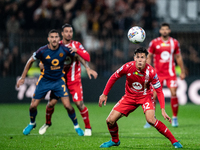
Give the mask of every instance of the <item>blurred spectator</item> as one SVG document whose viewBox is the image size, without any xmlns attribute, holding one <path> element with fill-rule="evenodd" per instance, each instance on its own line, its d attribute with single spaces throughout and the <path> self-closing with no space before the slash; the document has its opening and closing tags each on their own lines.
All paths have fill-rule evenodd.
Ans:
<svg viewBox="0 0 200 150">
<path fill-rule="evenodd" d="M 42 0 L 42 2 L 40 6 L 34 11 L 33 19 L 35 28 L 36 28 L 40 30 L 42 29 L 46 29 L 50 28 L 49 23 L 50 25 L 50 21 L 52 17 L 52 10 L 50 8 L 50 4 L 49 0 Z"/>
<path fill-rule="evenodd" d="M 20 25 L 18 20 L 17 20 L 15 15 L 12 15 L 8 20 L 6 24 L 6 29 L 8 34 L 9 40 L 9 47 L 11 50 L 14 46 L 15 45 L 16 45 L 17 34 L 19 30 Z"/>
<path fill-rule="evenodd" d="M 64 12 L 62 12 L 62 10 L 58 8 L 57 7 L 53 13 L 53 15 L 51 21 L 51 28 L 60 29 L 61 29 L 61 28 L 64 23 L 63 19 L 64 17 L 63 16 Z"/>
<path fill-rule="evenodd" d="M 122 64 L 126 61 L 132 60 L 134 51 L 139 45 L 130 43 L 127 38 L 127 30 L 132 26 L 140 26 L 144 28 L 147 34 L 146 40 L 140 45 L 147 46 L 149 36 L 155 36 L 158 32 L 158 25 L 159 20 L 157 16 L 157 9 L 156 0 L 7 0 L 5 1 L 0 1 L 0 17 L 1 21 L 0 28 L 0 42 L 0 63 L 1 75 L 18 74 L 18 69 L 20 73 L 28 58 L 33 53 L 30 51 L 37 49 L 41 43 L 44 44 L 47 42 L 46 37 L 47 31 L 53 28 L 60 29 L 63 24 L 66 23 L 72 24 L 75 30 L 74 33 L 74 37 L 79 40 L 83 40 L 83 45 L 89 52 L 91 56 L 91 60 L 90 65 L 98 71 L 99 75 L 108 76 Z M 183 53 L 184 61 L 186 61 L 187 67 L 191 76 L 200 73 L 191 66 L 196 66 L 200 65 L 200 57 L 199 51 L 200 45 L 195 43 L 193 40 L 189 43 L 186 36 L 177 35 L 179 39 L 183 37 L 181 45 L 184 46 Z M 7 31 L 5 35 L 3 31 Z M 12 63 L 8 60 L 12 59 Z"/>
</svg>

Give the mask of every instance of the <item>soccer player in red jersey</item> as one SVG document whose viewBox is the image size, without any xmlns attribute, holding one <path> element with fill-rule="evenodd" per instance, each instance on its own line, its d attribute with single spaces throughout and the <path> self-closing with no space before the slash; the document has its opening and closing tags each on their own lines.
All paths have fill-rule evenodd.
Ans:
<svg viewBox="0 0 200 150">
<path fill-rule="evenodd" d="M 178 108 L 179 104 L 178 103 L 178 99 L 176 94 L 177 88 L 177 79 L 175 69 L 175 65 L 174 58 L 175 58 L 177 63 L 181 70 L 180 79 L 184 80 L 185 76 L 184 65 L 182 58 L 182 55 L 181 55 L 179 42 L 175 39 L 171 37 L 169 35 L 171 31 L 170 29 L 170 25 L 167 23 L 162 23 L 159 31 L 161 35 L 161 36 L 152 40 L 149 45 L 148 52 L 149 52 L 147 64 L 148 62 L 150 65 L 153 57 L 153 61 L 154 67 L 158 75 L 162 88 L 163 86 L 163 81 L 166 80 L 167 86 L 170 90 L 171 94 L 171 106 L 173 114 L 172 119 L 172 126 L 174 127 L 178 127 L 178 119 L 177 121 Z M 154 90 L 154 104 L 156 104 L 156 93 Z M 147 123 L 144 127 L 150 127 Z"/>
<path fill-rule="evenodd" d="M 83 135 L 87 136 L 91 136 L 92 132 L 89 117 L 88 108 L 84 105 L 83 98 L 83 93 L 81 79 L 81 65 L 79 60 L 74 57 L 70 56 L 66 58 L 64 69 L 65 73 L 66 84 L 69 91 L 72 96 L 73 100 L 78 108 L 85 124 L 85 132 L 82 131 L 76 121 L 76 123 L 75 124 L 73 119 L 71 119 L 74 124 L 74 127 L 79 136 L 83 136 Z M 73 34 L 73 29 L 71 25 L 67 24 L 66 24 L 62 26 L 62 34 L 63 38 L 60 42 L 60 44 L 64 45 L 70 49 L 71 53 L 76 53 L 80 56 L 86 61 L 90 61 L 90 56 L 89 54 L 84 48 L 80 42 L 72 40 Z M 47 105 L 46 110 L 46 123 L 40 128 L 39 132 L 40 134 L 44 134 L 51 124 L 51 117 L 54 111 L 54 106 L 56 103 L 58 98 L 54 96 L 53 96 L 50 101 Z M 93 70 L 86 66 L 86 70 L 88 75 L 91 80 L 91 75 L 96 79 L 98 74 Z M 71 117 L 70 116 L 71 112 L 68 112 L 70 119 Z"/>
<path fill-rule="evenodd" d="M 160 103 L 161 112 L 165 120 L 168 120 L 171 124 L 171 119 L 165 111 L 165 104 L 164 95 L 162 91 L 161 85 L 154 68 L 146 63 L 148 53 L 146 49 L 142 47 L 139 48 L 134 51 L 134 61 L 129 62 L 125 64 L 120 68 L 110 77 L 102 94 L 99 98 L 99 106 L 102 107 L 102 103 L 106 104 L 108 96 L 107 96 L 112 87 L 117 80 L 126 74 L 125 94 L 118 102 L 114 107 L 110 113 L 106 120 L 109 132 L 112 138 L 111 140 L 100 145 L 101 148 L 104 148 L 114 146 L 119 146 L 120 142 L 118 133 L 118 129 L 117 120 L 124 116 L 128 117 L 127 116 L 141 105 L 145 114 L 147 122 L 153 126 L 162 134 L 167 138 L 168 138 L 175 148 L 181 148 L 182 146 L 175 138 L 167 127 L 160 121 L 155 118 L 155 112 L 154 107 L 151 100 L 152 96 L 152 92 L 151 88 L 152 84 L 157 93 L 158 99 Z"/>
</svg>

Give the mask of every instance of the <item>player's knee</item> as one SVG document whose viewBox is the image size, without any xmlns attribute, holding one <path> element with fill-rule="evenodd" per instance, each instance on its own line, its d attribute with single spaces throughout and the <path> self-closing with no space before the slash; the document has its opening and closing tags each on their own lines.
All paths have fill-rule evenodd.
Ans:
<svg viewBox="0 0 200 150">
<path fill-rule="evenodd" d="M 176 97 L 176 92 L 171 92 L 171 96 L 174 97 Z"/>
<path fill-rule="evenodd" d="M 63 105 L 66 110 L 67 108 L 67 111 L 71 111 L 73 108 L 71 104 L 69 103 L 64 103 Z"/>
<path fill-rule="evenodd" d="M 49 103 L 47 105 L 47 107 L 52 108 L 56 105 L 57 101 L 58 100 L 53 100 L 49 101 Z"/>
<path fill-rule="evenodd" d="M 151 117 L 152 118 L 146 118 L 146 120 L 150 125 L 154 125 L 156 121 L 156 119 Z"/>
<path fill-rule="evenodd" d="M 30 108 L 30 110 L 35 109 L 37 109 L 37 104 L 35 103 L 31 103 L 29 110 Z"/>
<path fill-rule="evenodd" d="M 79 110 L 83 110 L 85 107 L 84 103 L 82 102 L 84 101 L 77 101 L 79 102 L 75 102 L 75 103 Z"/>
<path fill-rule="evenodd" d="M 48 108 L 52 108 L 56 105 L 54 104 L 52 104 L 48 103 L 47 106 Z"/>
<path fill-rule="evenodd" d="M 108 117 L 106 120 L 107 125 L 111 126 L 114 125 L 115 121 L 114 121 L 110 118 Z"/>
</svg>

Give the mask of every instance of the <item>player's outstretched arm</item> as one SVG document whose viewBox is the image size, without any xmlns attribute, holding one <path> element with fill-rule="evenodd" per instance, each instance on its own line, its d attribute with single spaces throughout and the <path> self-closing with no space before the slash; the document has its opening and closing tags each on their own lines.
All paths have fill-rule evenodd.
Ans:
<svg viewBox="0 0 200 150">
<path fill-rule="evenodd" d="M 102 107 L 102 103 L 104 102 L 104 107 L 106 105 L 107 99 L 108 97 L 106 95 L 102 94 L 101 96 L 100 94 L 99 101 L 99 107 Z"/>
<path fill-rule="evenodd" d="M 77 58 L 82 64 L 85 68 L 87 72 L 89 79 L 92 79 L 92 76 L 96 79 L 98 75 L 97 72 L 89 68 L 89 67 L 86 63 L 86 62 L 82 57 L 77 54 L 75 54 L 75 58 L 76 56 Z"/>
<path fill-rule="evenodd" d="M 171 124 L 171 118 L 166 114 L 168 113 L 166 113 L 164 108 L 162 108 L 161 111 L 163 116 L 165 120 L 168 120 Z"/>
<path fill-rule="evenodd" d="M 89 68 L 88 66 L 86 69 L 89 79 L 92 79 L 91 75 L 92 76 L 94 77 L 95 80 L 98 76 L 98 73 L 94 70 Z"/>
<path fill-rule="evenodd" d="M 27 62 L 24 68 L 24 70 L 20 78 L 19 79 L 16 84 L 16 86 L 18 89 L 20 85 L 24 84 L 25 79 L 28 72 L 28 71 L 32 65 L 33 62 L 35 61 L 32 56 L 31 56 Z"/>
</svg>

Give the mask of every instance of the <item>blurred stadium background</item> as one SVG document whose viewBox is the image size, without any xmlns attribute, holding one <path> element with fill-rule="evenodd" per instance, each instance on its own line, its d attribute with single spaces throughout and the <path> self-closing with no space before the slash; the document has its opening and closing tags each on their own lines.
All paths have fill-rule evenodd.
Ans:
<svg viewBox="0 0 200 150">
<path fill-rule="evenodd" d="M 89 80 L 83 68 L 82 72 L 84 96 L 84 102 L 98 102 L 98 98 L 111 74 L 125 62 L 132 60 L 134 49 L 140 46 L 144 46 L 147 48 L 150 41 L 159 35 L 159 24 L 163 22 L 170 23 L 172 32 L 171 36 L 177 39 L 180 43 L 187 76 L 185 80 L 179 82 L 178 96 L 180 100 L 180 104 L 193 103 L 200 105 L 200 25 L 200 0 L 4 0 L 0 2 L 0 81 L 1 85 L 0 94 L 1 99 L 0 103 L 16 103 L 29 102 L 35 87 L 35 83 L 39 73 L 38 63 L 34 64 L 29 73 L 25 83 L 20 89 L 15 89 L 15 84 L 17 79 L 21 74 L 26 62 L 33 52 L 47 43 L 47 34 L 50 29 L 54 28 L 60 30 L 62 25 L 66 23 L 72 24 L 74 31 L 74 40 L 80 41 L 91 56 L 91 62 L 89 62 L 89 66 L 98 72 L 99 76 L 96 80 Z M 146 40 L 140 45 L 136 45 L 129 42 L 127 38 L 127 32 L 130 27 L 136 25 L 141 26 L 146 32 Z M 110 97 L 114 97 L 109 101 L 116 101 L 121 97 L 124 92 L 124 79 L 118 81 L 111 91 Z M 163 88 L 167 101 L 169 101 L 170 94 L 167 88 Z M 177 76 L 179 73 L 179 69 L 177 65 Z"/>
</svg>

